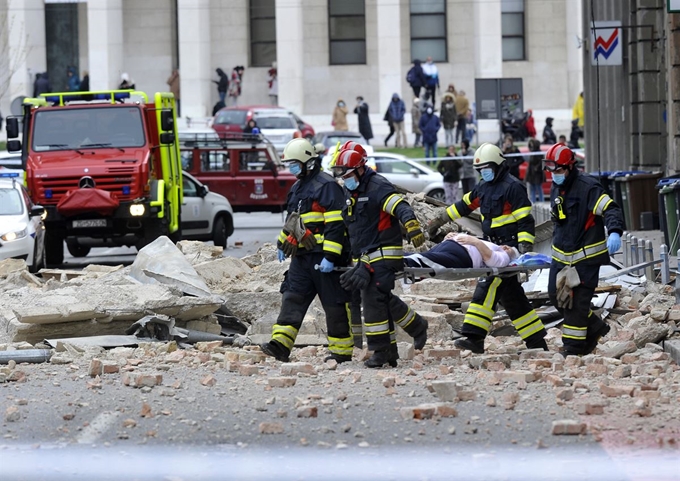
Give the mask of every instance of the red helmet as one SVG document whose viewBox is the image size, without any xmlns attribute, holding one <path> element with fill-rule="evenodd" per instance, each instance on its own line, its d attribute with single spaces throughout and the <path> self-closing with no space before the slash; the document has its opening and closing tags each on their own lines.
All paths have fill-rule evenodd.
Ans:
<svg viewBox="0 0 680 481">
<path fill-rule="evenodd" d="M 367 153 L 364 147 L 360 144 L 356 142 L 352 141 L 347 141 L 340 147 L 340 151 L 349 150 L 353 150 L 361 154 L 363 158 L 367 157 Z"/>
<path fill-rule="evenodd" d="M 575 163 L 575 157 L 573 151 L 563 144 L 554 144 L 547 152 L 544 161 L 544 170 L 553 171 L 559 168 L 568 168 Z"/>
<path fill-rule="evenodd" d="M 343 176 L 354 171 L 356 169 L 365 165 L 366 162 L 365 151 L 363 156 L 358 150 L 341 150 L 333 166 L 332 167 L 335 177 Z M 355 144 L 359 147 L 363 150 L 363 148 L 359 144 Z"/>
</svg>

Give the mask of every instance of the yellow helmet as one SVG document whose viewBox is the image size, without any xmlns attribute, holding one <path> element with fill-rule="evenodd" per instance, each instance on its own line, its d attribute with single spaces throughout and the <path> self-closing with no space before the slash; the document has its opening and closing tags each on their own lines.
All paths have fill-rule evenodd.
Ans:
<svg viewBox="0 0 680 481">
<path fill-rule="evenodd" d="M 475 152 L 474 157 L 473 165 L 475 169 L 480 169 L 491 164 L 501 165 L 505 161 L 505 157 L 499 147 L 490 143 L 482 143 Z"/>
<path fill-rule="evenodd" d="M 285 162 L 290 162 L 297 161 L 305 164 L 311 160 L 316 159 L 323 150 L 322 144 L 312 145 L 310 141 L 304 138 L 296 138 L 288 142 L 284 149 L 282 161 Z"/>
</svg>

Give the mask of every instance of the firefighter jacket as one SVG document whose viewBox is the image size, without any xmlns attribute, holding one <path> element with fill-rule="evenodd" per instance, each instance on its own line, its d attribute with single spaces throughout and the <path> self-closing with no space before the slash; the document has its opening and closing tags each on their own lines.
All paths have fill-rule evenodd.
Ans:
<svg viewBox="0 0 680 481">
<path fill-rule="evenodd" d="M 364 254 L 368 254 L 370 262 L 386 259 L 403 260 L 403 249 L 402 232 L 399 222 L 405 223 L 416 218 L 413 210 L 403 197 L 396 192 L 394 186 L 385 178 L 376 174 L 371 168 L 367 168 L 356 191 L 348 191 L 348 197 L 343 212 L 343 217 L 347 226 L 350 238 L 352 255 L 355 260 Z"/>
<path fill-rule="evenodd" d="M 470 215 L 475 209 L 479 208 L 482 216 L 482 230 L 485 238 L 496 244 L 517 247 L 520 242 L 533 244 L 535 235 L 535 222 L 531 212 L 531 203 L 528 198 L 526 188 L 523 183 L 509 174 L 507 166 L 503 163 L 497 171 L 494 179 L 490 182 L 482 182 L 478 184 L 459 201 L 447 208 L 448 215 L 453 220 Z"/>
<path fill-rule="evenodd" d="M 287 203 L 287 211 L 289 216 L 292 212 L 299 212 L 306 228 L 314 234 L 317 241 L 316 247 L 309 252 L 300 245 L 296 255 L 301 255 L 311 252 L 323 252 L 325 257 L 336 264 L 348 261 L 348 241 L 342 215 L 342 210 L 345 200 L 343 190 L 331 175 L 321 171 L 318 165 L 302 178 L 297 180 L 288 194 Z M 277 242 L 277 247 L 281 247 L 286 238 L 286 234 L 281 230 Z"/>
<path fill-rule="evenodd" d="M 552 247 L 552 259 L 566 265 L 580 264 L 589 265 L 601 265 L 609 262 L 609 257 L 604 229 L 605 225 L 610 233 L 615 232 L 621 235 L 624 228 L 624 223 L 621 209 L 608 195 L 597 179 L 572 170 L 566 178 L 564 184 L 559 186 L 553 183 L 551 190 L 551 212 L 554 224 Z"/>
</svg>

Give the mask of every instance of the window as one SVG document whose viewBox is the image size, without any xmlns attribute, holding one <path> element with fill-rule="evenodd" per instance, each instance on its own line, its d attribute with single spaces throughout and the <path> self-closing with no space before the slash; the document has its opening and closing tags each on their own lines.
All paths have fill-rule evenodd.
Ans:
<svg viewBox="0 0 680 481">
<path fill-rule="evenodd" d="M 366 39 L 365 16 L 365 0 L 329 0 L 328 6 L 329 16 L 329 57 L 331 65 L 366 64 Z"/>
<path fill-rule="evenodd" d="M 230 171 L 230 151 L 205 151 L 200 153 L 201 159 L 201 169 L 203 172 L 220 171 Z"/>
<path fill-rule="evenodd" d="M 524 4 L 524 0 L 502 0 L 501 8 L 502 16 L 502 53 L 504 61 L 526 60 L 525 53 L 525 34 L 524 15 L 525 9 Z"/>
<path fill-rule="evenodd" d="M 428 57 L 432 57 L 433 61 L 438 62 L 447 62 L 447 56 L 446 5 L 446 0 L 410 0 L 410 22 L 411 44 L 411 60 L 419 59 L 423 61 Z"/>
<path fill-rule="evenodd" d="M 269 67 L 276 59 L 276 32 L 275 9 L 275 0 L 250 0 L 250 54 L 251 66 L 258 67 Z"/>
</svg>

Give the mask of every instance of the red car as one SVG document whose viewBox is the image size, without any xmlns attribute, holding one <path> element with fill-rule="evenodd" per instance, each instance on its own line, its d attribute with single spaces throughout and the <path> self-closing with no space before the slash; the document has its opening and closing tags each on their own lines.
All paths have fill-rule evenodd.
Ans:
<svg viewBox="0 0 680 481">
<path fill-rule="evenodd" d="M 552 183 L 552 176 L 550 172 L 544 171 L 546 179 L 542 185 L 544 194 L 549 196 Z M 520 164 L 520 180 L 524 180 L 528 166 L 528 161 L 530 157 L 526 156 L 526 161 Z M 581 166 L 585 158 L 582 151 L 575 152 L 577 165 Z M 553 145 L 541 144 L 542 160 L 545 156 L 545 154 Z M 518 148 L 523 155 L 529 153 L 528 147 L 523 146 Z"/>
<path fill-rule="evenodd" d="M 276 109 L 286 111 L 283 107 L 268 105 L 251 105 L 247 106 L 238 106 L 226 107 L 218 111 L 214 117 L 212 123 L 212 127 L 218 134 L 226 132 L 242 132 L 249 120 L 257 116 L 257 111 L 264 111 Z M 305 122 L 293 112 L 288 111 L 292 117 L 302 137 L 307 138 L 311 140 L 315 134 L 313 127 Z"/>
</svg>

